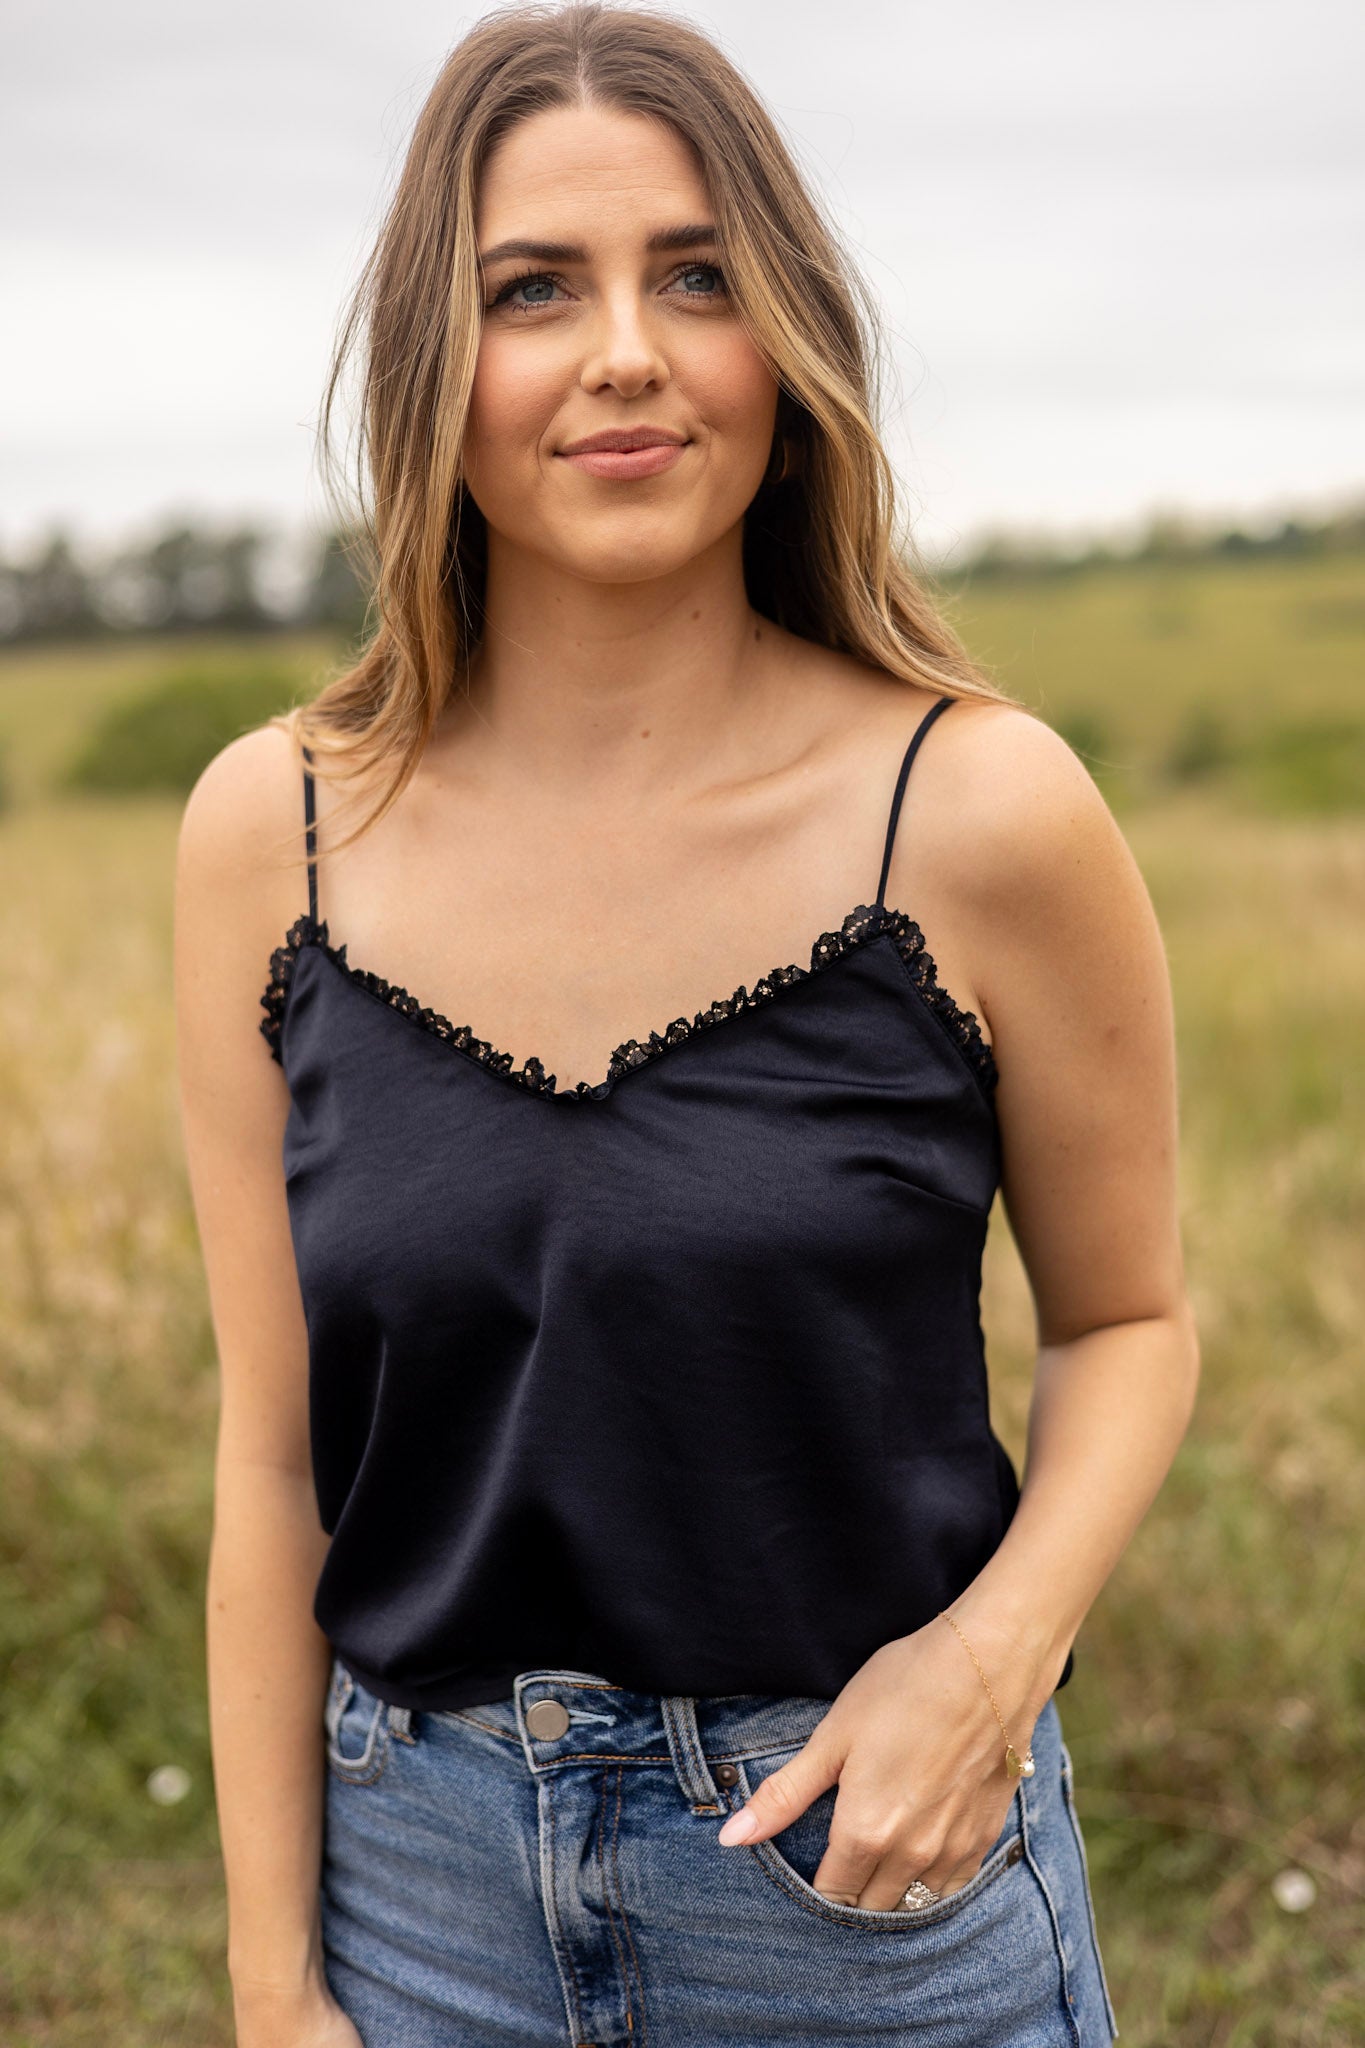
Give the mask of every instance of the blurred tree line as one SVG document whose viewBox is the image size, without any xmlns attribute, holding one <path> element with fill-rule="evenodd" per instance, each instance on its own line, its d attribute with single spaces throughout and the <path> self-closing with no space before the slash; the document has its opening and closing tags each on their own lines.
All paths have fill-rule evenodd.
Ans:
<svg viewBox="0 0 1365 2048">
<path fill-rule="evenodd" d="M 82 548 L 65 527 L 56 525 L 24 554 L 0 550 L 0 645 L 98 638 L 120 633 L 275 633 L 282 627 L 325 626 L 353 636 L 363 624 L 367 593 L 355 563 L 364 559 L 362 536 L 341 527 L 317 535 L 287 536 L 266 527 L 248 524 L 219 529 L 176 521 L 148 538 L 105 549 Z"/>
<path fill-rule="evenodd" d="M 982 581 L 994 576 L 1067 575 L 1103 567 L 1158 566 L 1269 558 L 1290 559 L 1356 553 L 1365 548 L 1365 504 L 1364 500 L 1342 511 L 1315 521 L 1286 516 L 1254 532 L 1242 526 L 1219 526 L 1176 512 L 1154 514 L 1142 529 L 1134 546 L 1121 547 L 1098 538 L 1071 549 L 1040 535 L 1017 535 L 1002 529 L 984 534 L 966 559 L 949 573 Z"/>
<path fill-rule="evenodd" d="M 344 528 L 292 539 L 264 526 L 241 525 L 222 530 L 176 521 L 149 538 L 102 550 L 81 547 L 64 526 L 54 526 L 26 552 L 0 550 L 0 645 L 104 637 L 116 633 L 273 632 L 284 626 L 334 627 L 350 638 L 363 627 L 367 593 L 357 564 L 366 560 L 362 535 Z M 1262 532 L 1208 526 L 1174 513 L 1152 516 L 1134 545 L 1122 548 L 1101 540 L 1070 549 L 1043 536 L 990 531 L 965 558 L 928 565 L 948 580 L 1067 575 L 1098 567 L 1334 554 L 1365 549 L 1365 503 L 1316 522 L 1287 517 Z"/>
</svg>

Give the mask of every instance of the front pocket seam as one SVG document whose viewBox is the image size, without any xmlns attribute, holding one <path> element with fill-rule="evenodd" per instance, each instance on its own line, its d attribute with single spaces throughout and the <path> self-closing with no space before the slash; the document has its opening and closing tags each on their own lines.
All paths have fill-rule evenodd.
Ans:
<svg viewBox="0 0 1365 2048">
<path fill-rule="evenodd" d="M 841 1906 L 823 1896 L 792 1867 L 771 1839 L 746 1845 L 766 1878 L 807 1912 L 843 1925 L 897 1933 L 951 1921 L 1010 1866 L 1010 1851 L 1023 1837 L 1018 1833 L 1002 1843 L 966 1884 L 943 1900 L 938 1907 L 925 1909 L 877 1909 Z M 738 1807 L 752 1797 L 747 1774 L 740 1762 L 738 1783 L 733 1796 Z"/>
<path fill-rule="evenodd" d="M 943 1924 L 968 1907 L 1009 1865 L 1009 1844 L 1003 1845 L 989 1864 L 984 1865 L 959 1891 L 949 1895 L 939 1907 L 900 1910 L 844 1907 L 822 1897 L 798 1875 L 769 1841 L 750 1845 L 765 1874 L 796 1903 L 816 1915 L 841 1924 L 895 1932 Z"/>
</svg>

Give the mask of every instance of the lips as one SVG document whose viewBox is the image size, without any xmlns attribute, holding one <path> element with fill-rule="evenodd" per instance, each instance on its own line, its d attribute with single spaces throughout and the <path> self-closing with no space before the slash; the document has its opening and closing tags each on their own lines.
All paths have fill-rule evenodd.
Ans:
<svg viewBox="0 0 1365 2048">
<path fill-rule="evenodd" d="M 679 462 L 688 444 L 687 438 L 670 430 L 643 426 L 634 429 L 604 430 L 567 445 L 560 453 L 563 460 L 582 472 L 599 479 L 620 481 L 641 480 L 659 475 Z"/>
<path fill-rule="evenodd" d="M 687 437 L 672 430 L 642 426 L 634 429 L 603 430 L 566 445 L 560 452 L 566 456 L 599 452 L 628 453 L 647 448 L 661 446 L 683 446 Z"/>
</svg>

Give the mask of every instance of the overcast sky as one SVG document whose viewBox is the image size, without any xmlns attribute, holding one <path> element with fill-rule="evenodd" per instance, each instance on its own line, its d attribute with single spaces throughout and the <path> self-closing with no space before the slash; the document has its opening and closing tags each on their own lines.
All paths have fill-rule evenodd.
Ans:
<svg viewBox="0 0 1365 2048">
<path fill-rule="evenodd" d="M 1365 11 L 1342 0 L 1032 0 L 840 0 L 718 0 L 683 12 L 718 38 L 756 84 L 831 206 L 885 309 L 897 369 L 884 430 L 924 546 L 964 545 L 988 523 L 1118 531 L 1159 506 L 1238 514 L 1343 503 L 1365 479 L 1365 125 L 1361 120 Z M 0 549 L 23 547 L 57 517 L 92 541 L 138 531 L 171 512 L 295 525 L 322 516 L 313 452 L 318 400 L 337 318 L 373 234 L 413 120 L 446 51 L 485 9 L 253 0 L 213 9 L 155 0 L 57 6 L 10 0 L 0 49 L 0 276 L 7 305 L 0 327 Z"/>
</svg>

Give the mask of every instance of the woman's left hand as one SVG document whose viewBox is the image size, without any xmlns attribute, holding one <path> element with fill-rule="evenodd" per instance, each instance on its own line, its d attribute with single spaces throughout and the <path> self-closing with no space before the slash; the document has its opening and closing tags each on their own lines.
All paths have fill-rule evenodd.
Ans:
<svg viewBox="0 0 1365 2048">
<path fill-rule="evenodd" d="M 970 1654 L 948 1621 L 938 1616 L 924 1627 L 881 1648 L 854 1674 L 796 1756 L 765 1779 L 718 1833 L 721 1844 L 762 1841 L 786 1829 L 824 1790 L 839 1785 L 826 1850 L 813 1879 L 814 1888 L 832 1901 L 877 1910 L 894 1910 L 916 1878 L 944 1896 L 970 1882 L 1001 1832 L 1019 1781 L 1005 1773 L 1005 1738 Z M 1015 1750 L 1023 1757 L 1052 1685 L 1034 1655 L 977 1615 L 964 1630 L 988 1677 Z"/>
</svg>

